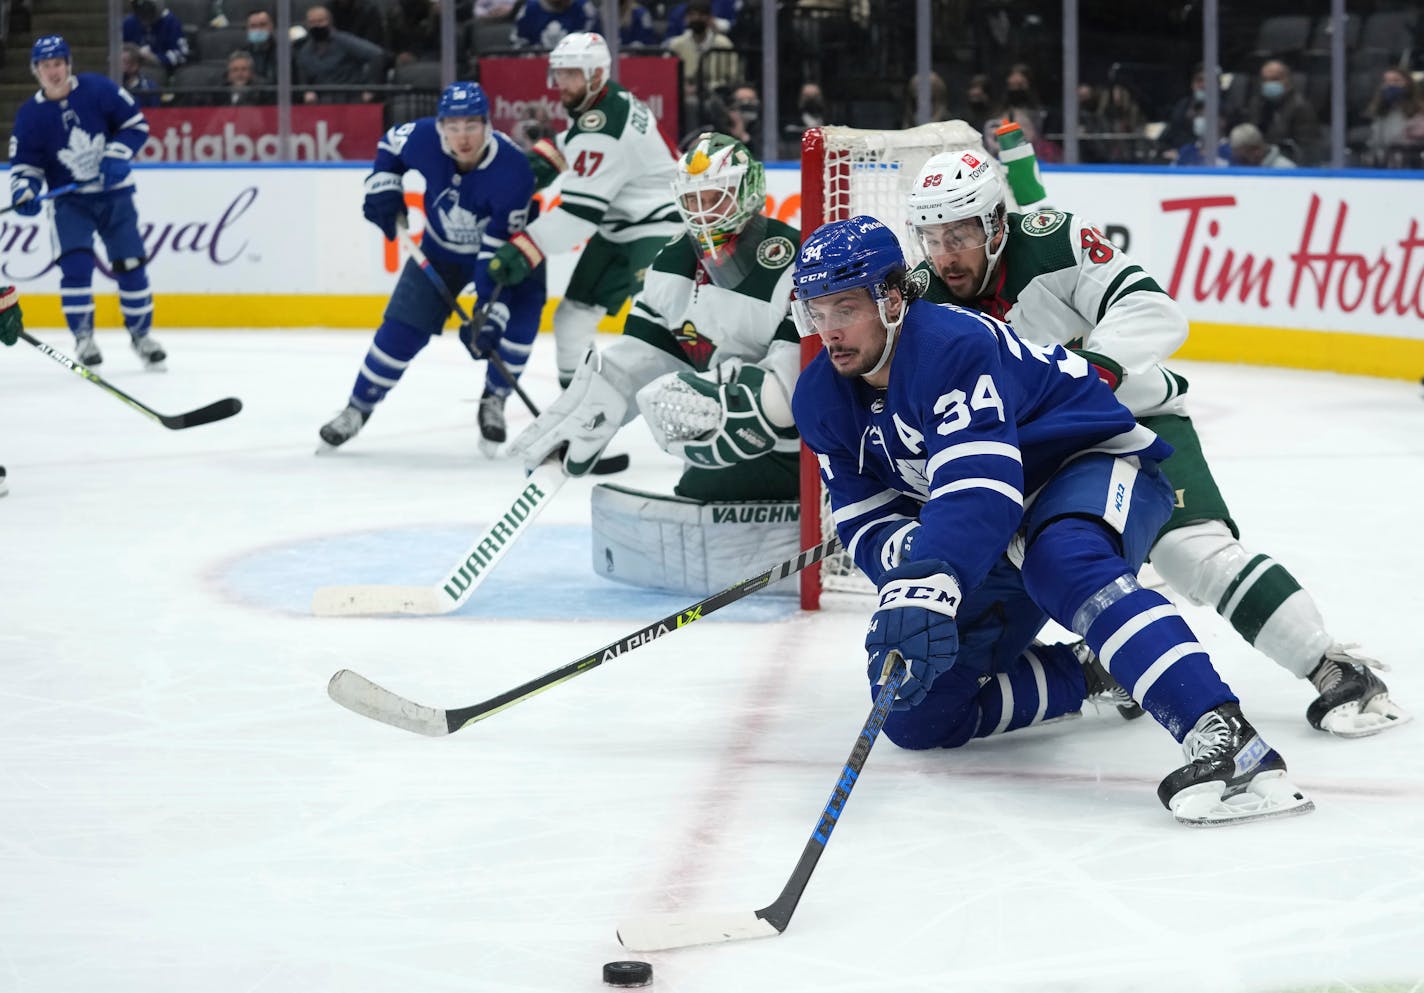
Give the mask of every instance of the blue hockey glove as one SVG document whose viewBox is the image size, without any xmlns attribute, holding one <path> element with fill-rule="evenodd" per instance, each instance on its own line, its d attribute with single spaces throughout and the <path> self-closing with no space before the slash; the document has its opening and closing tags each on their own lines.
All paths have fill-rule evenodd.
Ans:
<svg viewBox="0 0 1424 993">
<path fill-rule="evenodd" d="M 22 313 L 18 301 L 18 292 L 14 286 L 2 286 L 0 290 L 0 343 L 6 346 L 12 346 L 17 342 L 19 333 L 23 328 Z"/>
<path fill-rule="evenodd" d="M 363 216 L 380 229 L 388 241 L 395 241 L 397 237 L 397 220 L 406 218 L 406 209 L 400 175 L 392 173 L 373 173 L 365 179 L 364 187 Z"/>
<path fill-rule="evenodd" d="M 125 181 L 131 173 L 131 163 L 127 158 L 105 155 L 99 162 L 99 176 L 105 188 L 112 188 Z"/>
<path fill-rule="evenodd" d="M 485 358 L 498 347 L 508 322 L 510 313 L 508 306 L 494 301 L 487 309 L 483 326 L 477 331 L 471 323 L 463 324 L 459 333 L 460 340 L 475 358 Z"/>
<path fill-rule="evenodd" d="M 880 686 L 885 679 L 891 649 L 898 649 L 906 660 L 907 674 L 893 706 L 898 710 L 907 709 L 923 701 L 933 682 L 952 667 L 957 657 L 959 642 L 955 616 L 962 600 L 960 588 L 947 563 L 940 560 L 922 560 L 903 564 L 884 573 L 879 586 L 879 606 L 872 619 L 864 645 L 869 655 L 868 672 L 871 681 Z"/>
<path fill-rule="evenodd" d="M 488 265 L 487 272 L 491 279 L 502 286 L 511 286 L 523 282 L 544 259 L 543 253 L 526 233 L 520 232 L 511 237 L 508 242 L 498 248 Z"/>
<path fill-rule="evenodd" d="M 42 202 L 38 199 L 41 193 L 42 183 L 38 178 L 31 177 L 26 179 L 17 178 L 11 182 L 12 203 L 16 212 L 22 216 L 30 217 L 37 216 L 43 208 Z"/>
</svg>

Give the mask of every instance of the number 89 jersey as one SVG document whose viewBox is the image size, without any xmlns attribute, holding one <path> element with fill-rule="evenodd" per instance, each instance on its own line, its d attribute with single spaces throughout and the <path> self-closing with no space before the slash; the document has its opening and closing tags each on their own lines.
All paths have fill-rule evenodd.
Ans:
<svg viewBox="0 0 1424 993">
<path fill-rule="evenodd" d="M 1058 345 L 1036 346 L 1023 341 L 1004 323 L 970 309 L 911 302 L 892 357 L 888 389 L 876 390 L 858 377 L 846 380 L 837 373 L 823 352 L 801 372 L 793 402 L 794 419 L 806 444 L 817 456 L 840 538 L 859 567 L 875 582 L 889 564 L 881 553 L 916 519 L 923 526 L 915 538 L 914 558 L 947 560 L 966 590 L 977 587 L 1019 528 L 1026 503 L 1061 467 L 1080 454 L 1098 452 L 1159 462 L 1172 450 L 1151 431 L 1140 426 L 1083 358 Z"/>
</svg>

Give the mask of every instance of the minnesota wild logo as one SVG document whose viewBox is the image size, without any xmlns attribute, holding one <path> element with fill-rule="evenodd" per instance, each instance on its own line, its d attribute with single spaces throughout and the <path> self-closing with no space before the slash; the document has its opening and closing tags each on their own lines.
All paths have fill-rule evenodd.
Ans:
<svg viewBox="0 0 1424 993">
<path fill-rule="evenodd" d="M 706 371 L 711 356 L 716 346 L 696 329 L 695 324 L 690 321 L 685 321 L 675 333 L 677 342 L 689 360 L 698 371 Z"/>
<path fill-rule="evenodd" d="M 606 116 L 603 111 L 595 109 L 589 111 L 581 116 L 578 120 L 578 124 L 579 128 L 585 131 L 598 131 L 602 129 L 606 122 Z"/>
<path fill-rule="evenodd" d="M 794 256 L 795 250 L 790 240 L 784 237 L 776 236 L 765 240 L 758 247 L 756 255 L 757 260 L 764 268 L 781 268 L 788 264 Z"/>
<path fill-rule="evenodd" d="M 1045 236 L 1059 229 L 1067 219 L 1067 215 L 1059 211 L 1051 209 L 1044 209 L 1025 216 L 1022 221 L 1021 226 L 1024 234 L 1032 236 Z"/>
</svg>

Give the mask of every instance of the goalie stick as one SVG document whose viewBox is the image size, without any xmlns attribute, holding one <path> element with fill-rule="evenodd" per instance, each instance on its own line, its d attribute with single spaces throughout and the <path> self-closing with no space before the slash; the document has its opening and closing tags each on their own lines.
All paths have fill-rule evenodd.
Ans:
<svg viewBox="0 0 1424 993">
<path fill-rule="evenodd" d="M 678 612 L 669 615 L 595 651 L 480 703 L 447 711 L 407 700 L 353 671 L 343 669 L 334 674 L 328 685 L 328 695 L 337 703 L 354 712 L 401 729 L 429 736 L 445 736 L 490 716 L 695 621 L 820 561 L 838 547 L 839 541 L 834 537 L 817 546 L 803 551 L 757 575 L 722 590 Z"/>
<path fill-rule="evenodd" d="M 74 373 L 120 399 L 135 409 L 169 429 L 180 430 L 230 418 L 242 410 L 242 402 L 234 397 L 225 398 L 203 407 L 177 415 L 163 415 L 106 381 L 96 373 L 72 358 L 60 352 L 21 329 L 18 336 Z"/>
<path fill-rule="evenodd" d="M 642 917 L 619 925 L 617 935 L 621 944 L 630 950 L 645 952 L 777 935 L 785 931 L 886 719 L 906 673 L 906 665 L 898 650 L 889 655 L 890 669 L 832 793 L 809 840 L 782 891 L 770 905 L 754 912 L 699 912 Z"/>
<path fill-rule="evenodd" d="M 479 329 L 430 263 L 428 259 L 410 234 L 404 219 L 397 219 L 398 238 L 412 259 L 438 290 L 444 301 L 465 326 L 471 326 L 477 334 Z M 535 418 L 540 417 L 540 411 L 531 398 L 518 382 L 496 350 L 492 349 L 486 354 L 478 354 L 468 345 L 471 356 L 478 360 L 486 360 L 492 363 Z M 629 457 L 624 453 L 596 460 L 590 472 L 595 475 L 607 475 L 623 471 L 629 467 Z M 481 324 L 487 311 L 496 301 L 503 287 L 496 287 L 477 313 Z"/>
<path fill-rule="evenodd" d="M 561 467 L 561 452 L 555 452 L 523 480 L 517 493 L 497 520 L 481 534 L 450 570 L 447 579 L 432 586 L 359 585 L 320 587 L 313 594 L 312 613 L 323 616 L 353 616 L 381 614 L 436 615 L 450 613 L 462 605 L 488 576 L 518 538 L 522 536 L 568 478 Z"/>
</svg>

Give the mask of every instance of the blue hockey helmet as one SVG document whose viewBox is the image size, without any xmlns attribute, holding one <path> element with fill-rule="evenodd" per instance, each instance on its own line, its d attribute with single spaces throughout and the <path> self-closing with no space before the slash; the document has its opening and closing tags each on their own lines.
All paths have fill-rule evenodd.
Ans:
<svg viewBox="0 0 1424 993">
<path fill-rule="evenodd" d="M 41 61 L 58 58 L 70 63 L 71 59 L 71 52 L 68 44 L 62 36 L 56 34 L 43 36 L 37 39 L 32 46 L 31 59 L 31 69 L 35 69 Z"/>
<path fill-rule="evenodd" d="M 437 119 L 456 117 L 482 117 L 488 120 L 490 111 L 488 99 L 480 84 L 471 82 L 456 82 L 445 88 L 439 100 L 436 115 Z"/>
</svg>

